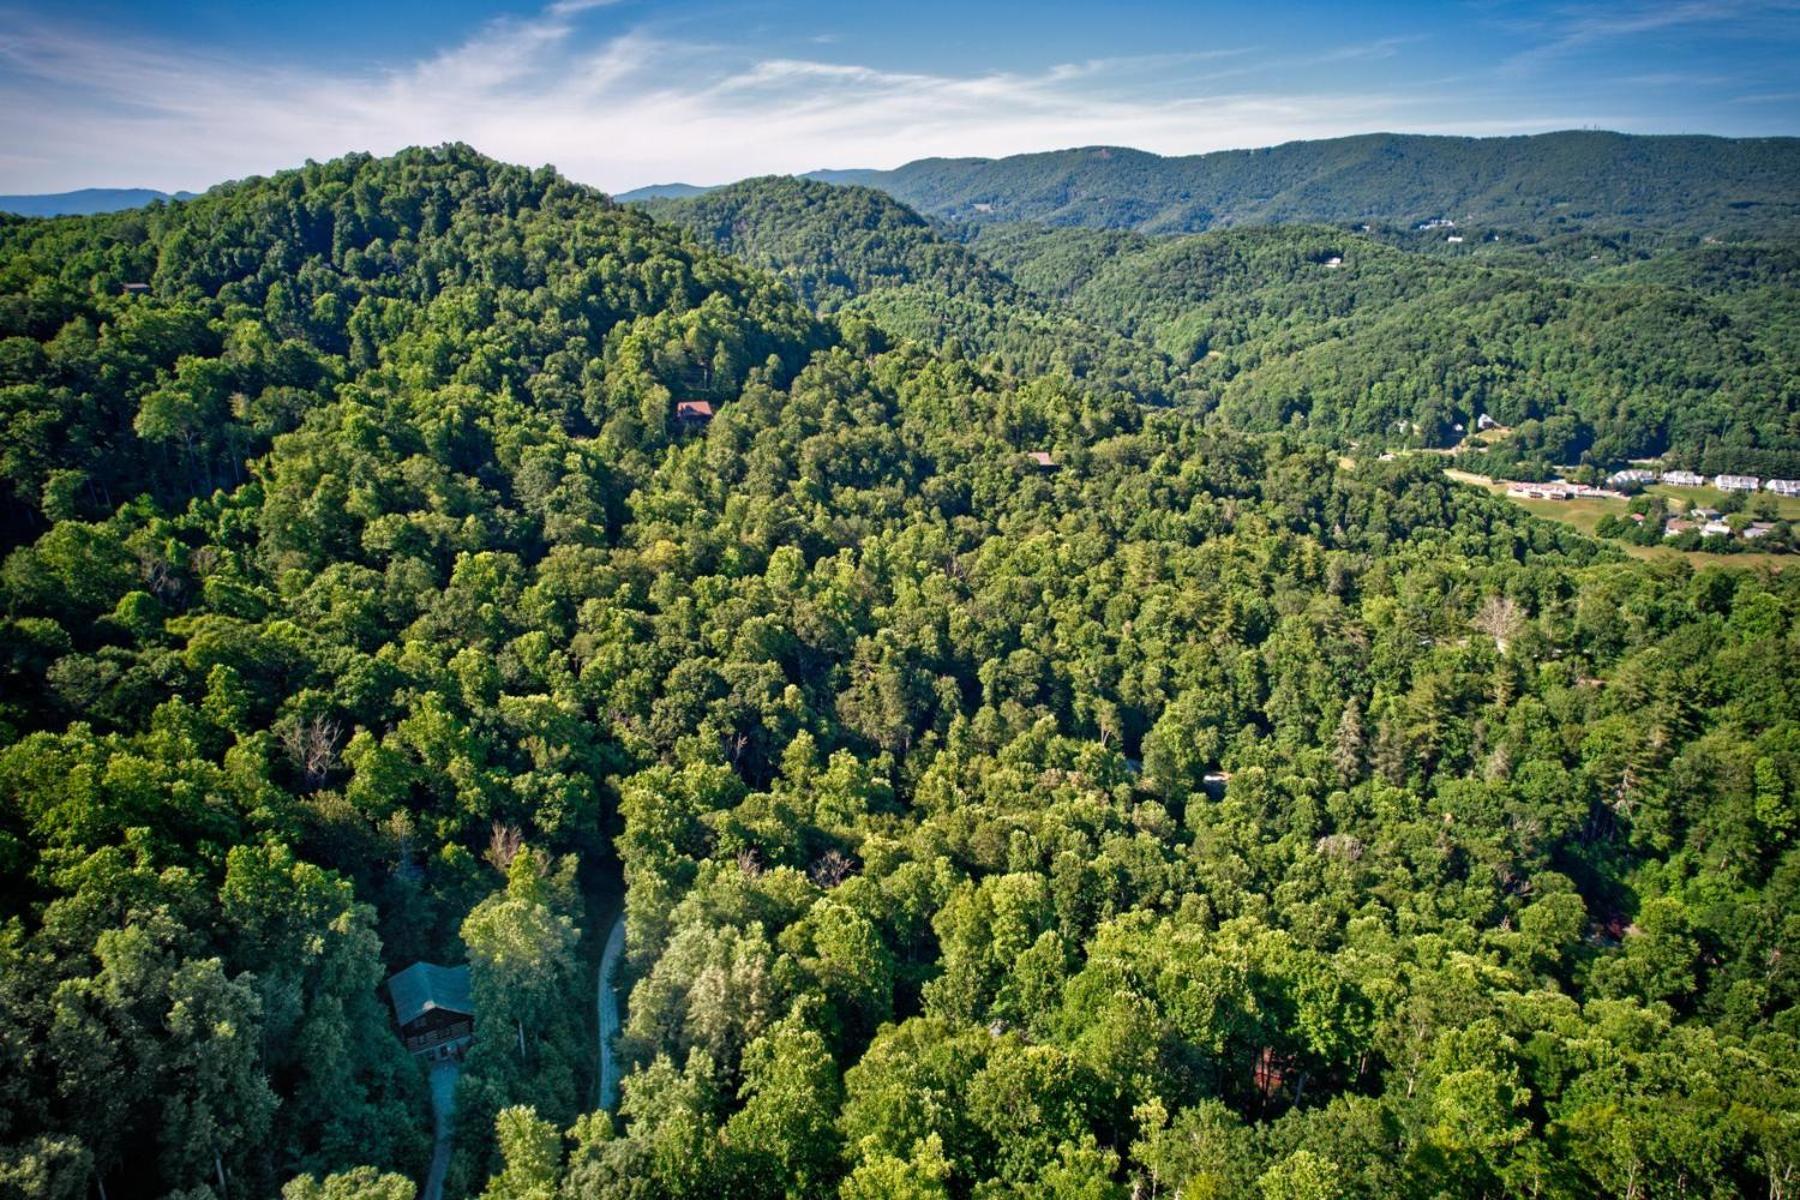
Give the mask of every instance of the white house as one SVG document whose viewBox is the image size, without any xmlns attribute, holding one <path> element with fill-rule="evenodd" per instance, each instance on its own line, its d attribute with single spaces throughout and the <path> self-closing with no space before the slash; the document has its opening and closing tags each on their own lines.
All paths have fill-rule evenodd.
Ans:
<svg viewBox="0 0 1800 1200">
<path fill-rule="evenodd" d="M 1706 523 L 1702 528 L 1703 535 L 1710 536 L 1730 536 L 1732 533 L 1731 526 L 1722 520 L 1713 520 Z"/>
<path fill-rule="evenodd" d="M 1758 477 L 1742 475 L 1720 474 L 1714 478 L 1714 486 L 1722 491 L 1739 492 L 1753 492 L 1759 489 L 1761 481 Z"/>
<path fill-rule="evenodd" d="M 1654 471 L 1643 469 L 1627 469 L 1615 472 L 1609 476 L 1607 481 L 1609 485 L 1616 487 L 1631 485 L 1641 485 L 1655 482 L 1657 477 Z"/>
<path fill-rule="evenodd" d="M 1704 477 L 1694 472 L 1681 470 L 1663 472 L 1660 478 L 1661 482 L 1667 485 L 1679 487 L 1699 487 L 1705 484 Z"/>
<path fill-rule="evenodd" d="M 1484 431 L 1498 427 L 1499 422 L 1488 414 L 1484 412 L 1477 417 L 1476 427 L 1478 431 Z"/>
<path fill-rule="evenodd" d="M 1746 540 L 1757 540 L 1768 536 L 1773 531 L 1774 525 L 1769 522 L 1755 522 L 1746 527 L 1743 531 L 1741 536 Z"/>
<path fill-rule="evenodd" d="M 1790 479 L 1769 479 L 1764 486 L 1767 491 L 1784 496 L 1800 496 L 1800 480 Z"/>
</svg>

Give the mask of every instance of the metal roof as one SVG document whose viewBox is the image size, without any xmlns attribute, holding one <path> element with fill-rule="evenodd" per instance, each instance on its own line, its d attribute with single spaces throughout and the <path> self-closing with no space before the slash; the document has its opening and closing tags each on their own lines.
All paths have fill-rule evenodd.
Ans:
<svg viewBox="0 0 1800 1200">
<path fill-rule="evenodd" d="M 398 1024 L 405 1026 L 431 1011 L 440 1009 L 473 1017 L 474 1013 L 467 964 L 448 967 L 419 961 L 389 978 L 388 989 Z"/>
</svg>

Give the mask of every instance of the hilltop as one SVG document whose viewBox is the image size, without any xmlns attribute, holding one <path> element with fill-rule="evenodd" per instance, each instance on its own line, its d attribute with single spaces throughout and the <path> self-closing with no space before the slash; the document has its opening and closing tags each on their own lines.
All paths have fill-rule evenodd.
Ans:
<svg viewBox="0 0 1800 1200">
<path fill-rule="evenodd" d="M 1042 296 L 1018 285 L 975 252 L 945 234 L 938 226 L 880 191 L 784 177 L 768 177 L 734 184 L 685 199 L 650 202 L 645 211 L 689 230 L 717 250 L 776 273 L 814 311 L 867 319 L 891 335 L 990 359 L 1003 370 L 1022 378 L 1055 370 L 1092 386 L 1121 389 L 1139 401 L 1164 404 L 1194 397 L 1183 370 L 1155 347 L 1125 338 L 1108 322 L 1089 319 L 1055 297 Z"/>
</svg>

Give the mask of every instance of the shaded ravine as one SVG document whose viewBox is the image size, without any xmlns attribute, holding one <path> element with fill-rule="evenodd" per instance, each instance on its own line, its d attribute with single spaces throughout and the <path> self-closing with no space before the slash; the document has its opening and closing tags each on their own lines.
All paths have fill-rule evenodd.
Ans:
<svg viewBox="0 0 1800 1200">
<path fill-rule="evenodd" d="M 620 1071 L 614 1044 L 620 1029 L 619 1000 L 615 979 L 625 943 L 625 917 L 622 912 L 612 926 L 605 944 L 597 975 L 599 1082 L 599 1107 L 608 1112 L 614 1111 L 618 1105 Z"/>
</svg>

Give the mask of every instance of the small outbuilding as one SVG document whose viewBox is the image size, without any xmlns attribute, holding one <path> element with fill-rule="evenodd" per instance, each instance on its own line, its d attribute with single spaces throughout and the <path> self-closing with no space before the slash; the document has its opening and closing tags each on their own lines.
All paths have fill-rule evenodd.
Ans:
<svg viewBox="0 0 1800 1200">
<path fill-rule="evenodd" d="M 1058 466 L 1050 452 L 1039 450 L 1028 452 L 1027 457 L 1034 465 L 1043 470 L 1054 470 Z"/>
<path fill-rule="evenodd" d="M 675 407 L 675 419 L 684 426 L 693 427 L 708 423 L 714 417 L 714 409 L 708 401 L 679 401 Z"/>
<path fill-rule="evenodd" d="M 475 1016 L 467 964 L 450 967 L 419 961 L 390 977 L 387 984 L 396 1022 L 406 1048 L 412 1053 L 432 1059 L 458 1056 L 473 1037 Z"/>
</svg>

